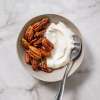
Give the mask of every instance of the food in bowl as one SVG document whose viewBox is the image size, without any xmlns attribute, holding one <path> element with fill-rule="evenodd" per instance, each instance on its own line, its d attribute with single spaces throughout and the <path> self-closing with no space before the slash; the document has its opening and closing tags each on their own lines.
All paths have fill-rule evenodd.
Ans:
<svg viewBox="0 0 100 100">
<path fill-rule="evenodd" d="M 70 60 L 70 54 L 71 50 L 73 47 L 73 41 L 72 36 L 74 33 L 67 27 L 66 26 L 63 22 L 59 21 L 59 22 L 55 24 L 56 23 L 50 23 L 50 20 L 48 18 L 44 18 L 34 23 L 28 27 L 21 40 L 21 43 L 24 49 L 24 59 L 25 63 L 32 65 L 33 70 L 38 71 L 43 71 L 49 73 L 57 69 L 59 69 L 65 66 Z"/>
</svg>

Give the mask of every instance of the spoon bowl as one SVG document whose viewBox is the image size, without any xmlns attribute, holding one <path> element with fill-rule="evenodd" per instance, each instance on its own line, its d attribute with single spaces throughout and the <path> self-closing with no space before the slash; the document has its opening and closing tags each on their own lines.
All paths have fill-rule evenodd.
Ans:
<svg viewBox="0 0 100 100">
<path fill-rule="evenodd" d="M 73 35 L 72 38 L 73 36 L 74 44 L 73 42 L 74 47 L 72 48 L 70 56 L 70 60 L 73 61 L 77 60 L 81 53 L 82 49 L 82 42 L 78 35 Z"/>
</svg>

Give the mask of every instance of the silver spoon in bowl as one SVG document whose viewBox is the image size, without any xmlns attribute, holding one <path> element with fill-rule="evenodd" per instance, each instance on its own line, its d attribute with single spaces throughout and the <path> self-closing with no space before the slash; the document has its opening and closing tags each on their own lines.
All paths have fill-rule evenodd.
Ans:
<svg viewBox="0 0 100 100">
<path fill-rule="evenodd" d="M 70 56 L 70 63 L 65 66 L 66 67 L 64 75 L 62 80 L 61 81 L 60 88 L 59 86 L 59 91 L 56 97 L 56 100 L 62 100 L 63 95 L 66 81 L 66 77 L 67 78 L 69 73 L 72 68 L 74 63 L 80 56 L 82 49 L 82 42 L 79 36 L 75 35 L 72 36 L 72 37 L 74 41 L 73 45 L 74 43 L 74 46 L 71 51 Z"/>
</svg>

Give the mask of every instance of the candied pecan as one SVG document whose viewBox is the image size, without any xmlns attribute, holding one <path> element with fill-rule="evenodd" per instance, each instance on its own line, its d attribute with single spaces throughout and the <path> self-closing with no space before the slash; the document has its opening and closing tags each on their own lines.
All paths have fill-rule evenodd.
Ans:
<svg viewBox="0 0 100 100">
<path fill-rule="evenodd" d="M 29 43 L 26 41 L 28 40 L 26 40 L 23 38 L 22 37 L 21 43 L 24 48 L 27 49 L 29 48 Z"/>
<path fill-rule="evenodd" d="M 50 73 L 54 70 L 53 69 L 48 67 L 49 68 L 42 68 L 41 70 L 45 72 Z"/>
<path fill-rule="evenodd" d="M 47 25 L 49 20 L 47 19 L 49 18 L 43 18 L 41 21 L 36 23 L 32 25 L 34 31 L 37 32 L 42 29 L 45 25 Z"/>
<path fill-rule="evenodd" d="M 25 51 L 24 54 L 24 59 L 25 63 L 29 64 L 31 59 L 28 53 Z"/>
<path fill-rule="evenodd" d="M 30 41 L 30 45 L 33 45 L 35 41 L 36 42 L 38 39 L 39 38 L 35 38 Z"/>
<path fill-rule="evenodd" d="M 48 74 L 49 73 L 53 72 L 53 69 L 48 67 L 47 70 Z"/>
<path fill-rule="evenodd" d="M 27 52 L 30 56 L 31 58 L 35 58 L 34 53 L 30 50 L 27 51 Z"/>
<path fill-rule="evenodd" d="M 41 52 L 38 48 L 31 46 L 29 46 L 29 49 L 32 55 L 39 59 L 40 57 L 41 59 Z"/>
<path fill-rule="evenodd" d="M 46 57 L 50 56 L 51 52 L 49 52 L 42 48 L 40 48 L 41 54 L 42 57 Z"/>
<path fill-rule="evenodd" d="M 42 61 L 42 66 L 43 68 L 47 68 L 47 60 L 44 58 Z"/>
<path fill-rule="evenodd" d="M 27 51 L 31 58 L 33 58 L 37 60 L 42 58 L 36 54 L 29 49 L 28 51 Z"/>
<path fill-rule="evenodd" d="M 51 51 L 54 47 L 52 43 L 46 38 L 44 37 L 42 40 L 42 44 L 45 48 L 47 51 Z"/>
<path fill-rule="evenodd" d="M 42 42 L 42 38 L 40 38 L 32 44 L 34 45 L 32 46 L 39 46 Z"/>
<path fill-rule="evenodd" d="M 33 37 L 34 34 L 33 27 L 30 25 L 27 29 L 25 34 L 24 35 L 25 39 L 29 41 L 31 41 Z"/>
<path fill-rule="evenodd" d="M 33 59 L 31 63 L 32 63 L 32 66 L 33 70 L 38 70 L 38 65 L 39 67 L 38 63 L 39 65 L 39 61 L 35 59 Z"/>
<path fill-rule="evenodd" d="M 39 69 L 45 72 L 48 72 L 49 73 L 53 71 L 53 69 L 48 67 L 47 64 L 47 60 L 45 59 L 41 62 L 41 66 L 40 64 Z"/>
<path fill-rule="evenodd" d="M 42 59 L 41 60 L 39 64 L 39 69 L 41 70 L 45 68 L 47 68 L 47 66 L 46 59 L 44 58 Z"/>
<path fill-rule="evenodd" d="M 40 22 L 41 21 L 34 23 L 32 26 L 33 30 L 39 26 Z"/>
<path fill-rule="evenodd" d="M 42 37 L 46 31 L 45 28 L 44 30 L 37 32 L 34 34 L 34 37 Z"/>
</svg>

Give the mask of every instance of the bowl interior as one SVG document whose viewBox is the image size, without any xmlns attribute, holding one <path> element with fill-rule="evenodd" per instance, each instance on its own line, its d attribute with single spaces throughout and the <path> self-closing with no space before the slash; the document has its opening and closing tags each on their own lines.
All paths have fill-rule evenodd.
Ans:
<svg viewBox="0 0 100 100">
<path fill-rule="evenodd" d="M 56 70 L 51 73 L 47 73 L 40 71 L 37 72 L 32 70 L 31 66 L 27 64 L 26 65 L 23 61 L 23 52 L 24 52 L 22 47 L 21 44 L 21 39 L 23 36 L 23 35 L 25 32 L 28 26 L 32 24 L 45 17 L 48 17 L 50 20 L 50 22 L 57 23 L 60 21 L 64 23 L 66 26 L 67 27 L 69 27 L 71 31 L 72 31 L 76 34 L 81 37 L 81 35 L 79 31 L 75 25 L 67 19 L 61 16 L 54 14 L 44 14 L 46 15 L 41 15 L 31 19 L 32 20 L 28 21 L 22 29 L 18 37 L 17 45 L 17 49 L 19 58 L 22 63 L 23 67 L 25 67 L 32 76 L 40 80 L 47 82 L 53 82 L 60 81 L 62 78 L 64 74 L 65 68 L 64 68 L 57 70 Z M 80 56 L 76 61 L 73 66 L 73 67 L 70 72 L 69 75 L 69 76 L 73 74 L 80 65 L 83 59 L 84 53 L 83 42 L 82 44 L 82 51 Z"/>
</svg>

